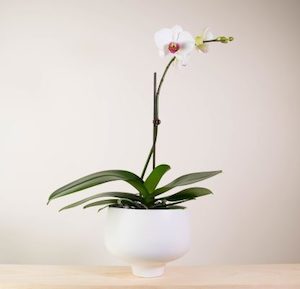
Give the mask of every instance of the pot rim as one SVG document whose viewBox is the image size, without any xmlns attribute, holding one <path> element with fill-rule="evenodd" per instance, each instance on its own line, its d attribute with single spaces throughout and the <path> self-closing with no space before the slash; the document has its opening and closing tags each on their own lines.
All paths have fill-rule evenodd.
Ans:
<svg viewBox="0 0 300 289">
<path fill-rule="evenodd" d="M 143 209 L 129 208 L 113 207 L 109 207 L 106 209 L 111 210 L 122 210 L 128 212 L 134 212 L 132 211 L 139 212 L 170 212 L 168 213 L 175 212 L 181 212 L 188 211 L 188 208 L 184 207 L 185 208 L 168 209 L 158 209 L 160 208 L 152 209 Z"/>
</svg>

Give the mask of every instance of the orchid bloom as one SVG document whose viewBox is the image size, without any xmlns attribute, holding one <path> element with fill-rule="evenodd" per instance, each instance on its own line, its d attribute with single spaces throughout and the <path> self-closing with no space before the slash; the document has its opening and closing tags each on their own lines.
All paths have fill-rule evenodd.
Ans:
<svg viewBox="0 0 300 289">
<path fill-rule="evenodd" d="M 207 53 L 209 48 L 208 43 L 205 43 L 205 41 L 210 41 L 214 39 L 215 38 L 214 36 L 209 29 L 210 28 L 206 28 L 201 35 L 196 36 L 195 41 L 196 48 L 201 51 L 205 53 Z"/>
<path fill-rule="evenodd" d="M 170 55 L 175 57 L 178 62 L 182 65 L 185 65 L 187 59 L 189 55 L 195 47 L 195 41 L 192 35 L 188 32 L 183 30 L 180 26 L 176 25 L 171 29 L 165 28 L 155 33 L 154 38 L 159 51 L 160 56 L 166 56 Z"/>
</svg>

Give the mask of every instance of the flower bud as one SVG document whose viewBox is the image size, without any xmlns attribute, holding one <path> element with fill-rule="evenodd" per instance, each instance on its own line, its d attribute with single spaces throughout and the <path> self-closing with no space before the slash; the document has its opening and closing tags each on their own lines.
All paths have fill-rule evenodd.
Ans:
<svg viewBox="0 0 300 289">
<path fill-rule="evenodd" d="M 234 38 L 232 37 L 219 36 L 218 38 L 217 36 L 217 41 L 218 41 L 222 43 L 227 43 L 234 40 Z"/>
<path fill-rule="evenodd" d="M 200 36 L 196 36 L 195 39 L 195 44 L 197 47 L 203 45 L 203 41 L 204 41 L 203 37 L 199 35 Z"/>
</svg>

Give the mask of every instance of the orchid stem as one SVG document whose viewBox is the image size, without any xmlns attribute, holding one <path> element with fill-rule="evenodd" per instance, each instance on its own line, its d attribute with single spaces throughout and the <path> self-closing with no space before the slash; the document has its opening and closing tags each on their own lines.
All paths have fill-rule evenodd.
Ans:
<svg viewBox="0 0 300 289">
<path fill-rule="evenodd" d="M 159 85 L 157 91 L 156 90 L 156 72 L 154 75 L 154 110 L 153 117 L 154 115 L 153 124 L 153 142 L 148 156 L 142 172 L 141 177 L 143 179 L 150 161 L 152 156 L 153 156 L 153 169 L 155 168 L 156 148 L 156 144 L 158 132 L 158 125 L 160 124 L 159 115 L 159 97 L 160 91 L 166 75 L 171 65 L 175 60 L 177 58 L 173 57 L 169 62 L 166 67 L 160 80 Z"/>
<path fill-rule="evenodd" d="M 155 168 L 156 164 L 156 144 L 157 130 L 159 123 L 157 105 L 157 93 L 156 95 L 157 75 L 155 71 L 154 76 L 153 90 L 154 94 L 153 97 L 154 98 L 153 117 L 153 169 Z"/>
<path fill-rule="evenodd" d="M 211 40 L 204 40 L 203 43 L 215 42 L 219 42 L 219 40 L 217 39 L 213 39 Z"/>
</svg>

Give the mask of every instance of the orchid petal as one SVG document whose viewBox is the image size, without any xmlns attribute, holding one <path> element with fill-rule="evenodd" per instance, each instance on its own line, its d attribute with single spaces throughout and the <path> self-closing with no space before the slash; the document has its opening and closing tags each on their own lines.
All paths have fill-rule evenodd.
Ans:
<svg viewBox="0 0 300 289">
<path fill-rule="evenodd" d="M 193 37 L 189 32 L 183 31 L 181 32 L 180 33 L 178 39 L 178 43 L 183 42 L 194 42 L 194 38 Z"/>
<path fill-rule="evenodd" d="M 205 28 L 202 35 L 203 35 L 203 39 L 207 41 L 208 40 L 213 40 L 215 37 L 214 36 L 208 27 L 206 28 Z"/>
<path fill-rule="evenodd" d="M 207 53 L 209 51 L 209 47 L 208 44 L 204 44 L 206 43 L 203 44 L 196 47 L 204 53 Z"/>
<path fill-rule="evenodd" d="M 172 29 L 172 42 L 178 42 L 179 37 L 180 35 L 183 31 L 182 27 L 178 25 L 175 25 Z"/>
<path fill-rule="evenodd" d="M 155 33 L 154 38 L 155 42 L 157 46 L 160 50 L 164 50 L 164 47 L 170 43 L 171 41 L 172 43 L 172 30 L 170 29 L 164 28 Z"/>
<path fill-rule="evenodd" d="M 181 54 L 187 54 L 191 52 L 195 47 L 195 41 L 192 35 L 189 33 L 185 31 L 184 31 L 180 33 L 178 41 L 180 48 L 180 50 L 176 53 Z"/>
<path fill-rule="evenodd" d="M 167 53 L 165 49 L 161 50 L 159 50 L 159 56 L 162 57 L 166 56 L 168 53 L 168 51 Z"/>
<path fill-rule="evenodd" d="M 193 51 L 195 47 L 195 42 L 193 41 L 188 41 L 190 42 L 185 42 L 179 43 L 180 46 L 180 50 L 176 53 L 181 54 L 185 54 L 189 53 Z"/>
<path fill-rule="evenodd" d="M 180 53 L 182 54 L 177 54 L 176 57 L 176 66 L 180 68 L 186 66 L 191 56 L 191 53 Z"/>
<path fill-rule="evenodd" d="M 181 67 L 187 66 L 187 64 L 190 58 L 190 55 L 188 54 L 184 56 L 178 63 Z"/>
</svg>

